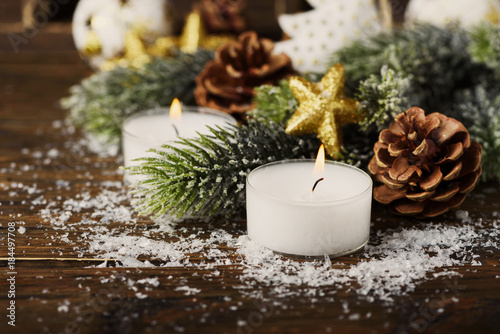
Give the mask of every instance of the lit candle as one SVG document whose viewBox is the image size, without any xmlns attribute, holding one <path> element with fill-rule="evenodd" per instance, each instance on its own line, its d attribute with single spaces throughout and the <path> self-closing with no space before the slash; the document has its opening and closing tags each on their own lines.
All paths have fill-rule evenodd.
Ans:
<svg viewBox="0 0 500 334">
<path fill-rule="evenodd" d="M 288 160 L 267 164 L 257 168 L 248 175 L 246 188 L 247 204 L 247 219 L 248 235 L 251 240 L 282 254 L 304 256 L 338 256 L 354 252 L 365 245 L 369 237 L 372 190 L 372 180 L 366 173 L 355 167 L 346 164 L 329 161 L 323 164 L 324 170 L 314 168 L 315 160 Z"/>
<path fill-rule="evenodd" d="M 212 127 L 223 126 L 236 123 L 234 118 L 224 113 L 211 109 L 199 107 L 182 107 L 177 99 L 173 100 L 170 110 L 163 108 L 159 108 L 143 112 L 130 117 L 123 123 L 122 138 L 122 145 L 124 157 L 124 166 L 127 167 L 141 164 L 133 159 L 152 156 L 154 155 L 147 150 L 160 148 L 163 144 L 176 145 L 174 142 L 178 137 L 187 138 L 194 138 L 198 133 L 203 134 L 210 134 L 208 126 Z M 125 183 L 135 183 L 142 178 L 137 175 L 130 175 L 126 172 L 124 178 Z"/>
</svg>

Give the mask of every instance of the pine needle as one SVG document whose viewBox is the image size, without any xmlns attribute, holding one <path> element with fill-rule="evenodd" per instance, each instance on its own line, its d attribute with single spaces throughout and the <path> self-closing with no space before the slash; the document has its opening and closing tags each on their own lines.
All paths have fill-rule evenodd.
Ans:
<svg viewBox="0 0 500 334">
<path fill-rule="evenodd" d="M 158 216 L 166 213 L 178 217 L 203 217 L 213 215 L 229 215 L 245 207 L 245 189 L 246 177 L 251 170 L 266 163 L 285 159 L 304 158 L 312 158 L 319 144 L 313 136 L 297 137 L 286 134 L 282 126 L 251 121 L 248 125 L 210 128 L 210 135 L 200 135 L 191 139 L 180 138 L 175 145 L 165 145 L 160 149 L 152 151 L 157 155 L 153 158 L 142 158 L 140 165 L 126 168 L 131 174 L 140 175 L 146 178 L 137 184 L 132 192 L 134 196 L 134 203 L 141 214 Z"/>
</svg>

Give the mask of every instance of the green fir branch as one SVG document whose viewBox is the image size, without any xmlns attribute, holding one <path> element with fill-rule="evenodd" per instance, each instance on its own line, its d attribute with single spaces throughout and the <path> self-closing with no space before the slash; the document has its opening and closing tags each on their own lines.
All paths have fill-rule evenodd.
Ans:
<svg viewBox="0 0 500 334">
<path fill-rule="evenodd" d="M 245 187 L 246 177 L 250 171 L 259 166 L 270 162 L 288 159 L 313 157 L 319 145 L 315 137 L 298 137 L 287 135 L 280 124 L 250 121 L 247 125 L 224 128 L 210 128 L 211 135 L 199 135 L 195 138 L 178 140 L 176 145 L 164 145 L 160 150 L 152 150 L 157 156 L 138 159 L 143 162 L 137 166 L 130 167 L 126 170 L 134 175 L 140 175 L 145 178 L 134 187 L 134 203 L 141 214 L 159 216 L 165 214 L 180 217 L 203 217 L 213 215 L 229 215 L 235 211 L 245 207 Z"/>
<path fill-rule="evenodd" d="M 467 51 L 469 40 L 468 34 L 463 30 L 454 26 L 443 28 L 430 25 L 418 25 L 412 29 L 403 29 L 390 34 L 380 34 L 365 40 L 358 40 L 336 52 L 333 56 L 331 64 L 342 62 L 346 69 L 346 77 L 349 83 L 349 87 L 356 88 L 357 83 L 379 73 L 382 67 L 386 65 L 400 75 L 409 78 L 410 82 L 408 94 L 411 98 L 410 103 L 431 112 L 444 101 L 451 97 L 455 89 L 473 85 L 474 78 L 480 73 L 484 71 L 484 66 L 477 66 Z"/>
<path fill-rule="evenodd" d="M 382 67 L 388 60 L 382 53 L 391 46 L 395 38 L 392 34 L 382 33 L 373 36 L 368 39 L 359 39 L 355 40 L 336 51 L 332 56 L 330 62 L 330 66 L 339 63 L 343 63 L 346 73 L 346 86 L 354 90 L 360 81 L 368 79 L 371 75 L 375 75 L 379 73 Z"/>
<path fill-rule="evenodd" d="M 201 50 L 192 55 L 181 53 L 173 58 L 158 58 L 140 68 L 124 67 L 118 67 L 110 71 L 96 73 L 70 89 L 70 96 L 61 100 L 61 105 L 70 111 L 68 121 L 81 128 L 87 133 L 95 136 L 109 143 L 118 143 L 121 135 L 121 125 L 126 118 L 135 113 L 159 106 L 168 106 L 175 97 L 188 104 L 193 102 L 193 91 L 195 87 L 195 79 L 206 63 L 214 57 L 212 52 Z"/>
<path fill-rule="evenodd" d="M 285 124 L 298 107 L 298 102 L 290 88 L 288 80 L 281 80 L 278 86 L 264 85 L 256 88 L 256 94 L 254 101 L 256 104 L 256 108 L 249 113 L 251 117 L 257 121 L 267 123 L 274 123 Z"/>
<path fill-rule="evenodd" d="M 467 127 L 472 139 L 481 144 L 483 148 L 482 157 L 482 181 L 496 180 L 500 180 L 500 88 L 486 84 L 465 91 L 457 92 L 457 98 L 455 104 L 452 108 L 457 118 Z"/>
<path fill-rule="evenodd" d="M 471 55 L 474 60 L 485 64 L 489 67 L 495 70 L 497 78 L 500 78 L 500 25 L 492 25 L 487 23 L 483 23 L 473 28 L 470 34 L 471 41 L 468 49 Z"/>
<path fill-rule="evenodd" d="M 355 97 L 360 103 L 360 111 L 366 116 L 360 124 L 363 131 L 368 132 L 370 128 L 374 128 L 374 131 L 378 132 L 387 127 L 392 123 L 394 116 L 410 108 L 406 94 L 410 85 L 410 80 L 384 65 L 381 70 L 379 75 L 372 75 L 367 79 L 361 82 L 358 89 L 358 92 Z"/>
</svg>

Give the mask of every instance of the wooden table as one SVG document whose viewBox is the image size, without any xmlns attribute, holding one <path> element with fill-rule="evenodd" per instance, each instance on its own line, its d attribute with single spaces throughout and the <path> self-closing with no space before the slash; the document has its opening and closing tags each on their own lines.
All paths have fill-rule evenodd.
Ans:
<svg viewBox="0 0 500 334">
<path fill-rule="evenodd" d="M 97 226 L 79 223 L 95 213 L 96 207 L 72 212 L 61 226 L 42 217 L 44 208 L 52 213 L 69 208 L 64 199 L 77 199 L 79 194 L 87 192 L 95 197 L 105 189 L 120 193 L 122 175 L 116 172 L 121 163 L 119 157 L 100 157 L 87 151 L 84 147 L 75 149 L 82 135 L 77 131 L 73 134 L 62 122 L 66 113 L 58 105 L 58 100 L 68 94 L 68 88 L 91 73 L 72 48 L 69 37 L 48 32 L 34 38 L 17 54 L 13 53 L 4 36 L 0 36 L 0 245 L 1 268 L 0 293 L 0 333 L 7 333 L 333 333 L 498 333 L 500 326 L 500 278 L 498 248 L 477 247 L 479 266 L 465 264 L 445 269 L 458 271 L 460 276 L 434 278 L 431 273 L 406 295 L 398 295 L 388 304 L 379 299 L 367 300 L 344 284 L 319 287 L 315 296 L 309 295 L 304 287 L 287 285 L 291 295 L 275 294 L 281 284 L 265 285 L 257 281 L 252 284 L 239 281 L 245 268 L 238 253 L 219 244 L 213 247 L 229 255 L 232 264 L 201 267 L 199 263 L 216 261 L 204 258 L 205 251 L 189 255 L 193 266 L 160 267 L 164 262 L 149 258 L 156 267 L 119 267 L 114 261 L 93 261 L 99 255 L 90 251 L 82 236 L 98 232 Z M 500 191 L 497 183 L 479 186 L 462 207 L 474 221 L 482 220 L 484 229 L 498 227 L 500 207 Z M 245 217 L 237 217 L 226 220 L 180 222 L 175 230 L 188 236 L 193 229 L 204 239 L 216 227 L 236 236 L 245 234 Z M 390 216 L 380 207 L 374 206 L 372 235 L 400 228 L 412 228 L 418 221 Z M 117 234 L 144 236 L 144 231 L 158 228 L 146 217 L 136 217 L 138 222 L 126 224 L 114 221 L 103 223 L 108 231 L 115 229 Z M 335 266 L 348 268 L 366 259 L 364 251 L 333 260 Z M 11 235 L 15 252 L 15 263 L 9 262 L 8 227 L 15 224 L 16 228 Z M 452 213 L 433 221 L 452 226 L 459 224 L 456 214 Z M 9 326 L 9 304 L 15 302 L 15 327 Z M 39 203 L 40 196 L 48 202 Z M 122 205 L 131 209 L 126 200 Z M 9 295 L 14 288 L 16 297 Z M 141 255 L 140 260 L 149 260 Z"/>
</svg>

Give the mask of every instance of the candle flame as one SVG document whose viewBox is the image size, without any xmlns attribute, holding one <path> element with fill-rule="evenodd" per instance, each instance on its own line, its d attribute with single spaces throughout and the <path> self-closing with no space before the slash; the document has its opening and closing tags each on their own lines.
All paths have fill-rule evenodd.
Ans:
<svg viewBox="0 0 500 334">
<path fill-rule="evenodd" d="M 318 152 L 314 168 L 314 175 L 316 176 L 322 174 L 323 174 L 324 170 L 325 160 L 325 156 L 324 145 L 322 144 L 319 149 Z"/>
<path fill-rule="evenodd" d="M 171 119 L 180 121 L 182 117 L 181 105 L 179 100 L 177 99 L 179 98 L 174 98 L 171 105 L 169 114 Z"/>
</svg>

